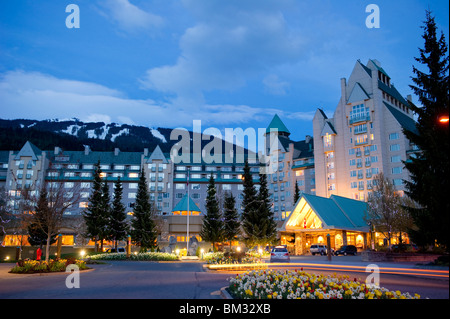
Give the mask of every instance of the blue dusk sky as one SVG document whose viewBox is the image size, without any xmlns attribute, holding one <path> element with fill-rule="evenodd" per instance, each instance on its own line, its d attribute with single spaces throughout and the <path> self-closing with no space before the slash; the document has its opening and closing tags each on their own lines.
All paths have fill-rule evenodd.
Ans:
<svg viewBox="0 0 450 319">
<path fill-rule="evenodd" d="M 433 12 L 440 31 L 444 32 L 448 43 L 448 0 L 398 0 L 394 1 L 330 0 L 80 0 L 1 0 L 0 5 L 0 119 L 67 119 L 76 117 L 83 121 L 99 121 L 172 128 L 181 127 L 192 129 L 194 120 L 201 120 L 202 128 L 266 128 L 276 112 L 292 133 L 291 138 L 299 141 L 312 132 L 312 118 L 318 107 L 332 116 L 340 97 L 340 77 L 348 78 L 358 58 L 365 64 L 370 59 L 378 59 L 402 95 L 412 94 L 410 89 L 412 70 L 419 47 L 423 47 L 422 26 L 427 8 Z M 378 5 L 380 12 L 380 28 L 366 28 L 366 6 L 372 3 Z M 66 5 L 75 4 L 79 6 L 80 28 L 66 28 Z"/>
</svg>

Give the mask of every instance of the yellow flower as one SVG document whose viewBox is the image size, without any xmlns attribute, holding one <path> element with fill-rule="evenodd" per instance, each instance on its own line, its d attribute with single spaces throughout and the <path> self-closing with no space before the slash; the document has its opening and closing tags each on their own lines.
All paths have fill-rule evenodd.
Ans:
<svg viewBox="0 0 450 319">
<path fill-rule="evenodd" d="M 272 299 L 272 295 L 269 294 L 267 297 L 269 298 L 267 299 Z"/>
<path fill-rule="evenodd" d="M 274 292 L 273 295 L 274 298 L 276 298 L 278 294 L 276 293 L 278 292 Z"/>
<path fill-rule="evenodd" d="M 398 289 L 396 292 L 397 296 L 400 296 L 401 294 L 401 293 Z"/>
</svg>

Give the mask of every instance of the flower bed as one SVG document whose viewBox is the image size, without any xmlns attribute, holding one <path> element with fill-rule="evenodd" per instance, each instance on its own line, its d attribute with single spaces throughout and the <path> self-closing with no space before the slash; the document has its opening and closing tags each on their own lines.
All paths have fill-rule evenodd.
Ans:
<svg viewBox="0 0 450 319">
<path fill-rule="evenodd" d="M 87 257 L 88 259 L 95 260 L 122 260 L 145 261 L 175 261 L 179 260 L 178 256 L 173 254 L 157 252 L 144 252 L 146 253 L 131 254 L 129 258 L 127 258 L 126 254 L 122 253 L 107 253 L 92 255 Z"/>
<path fill-rule="evenodd" d="M 68 258 L 70 259 L 65 259 L 51 260 L 47 262 L 43 261 L 29 260 L 19 261 L 10 271 L 10 273 L 30 274 L 35 273 L 63 272 L 65 272 L 68 265 L 73 264 L 77 265 L 81 271 L 82 270 L 89 269 L 84 261 L 75 259 Z"/>
<path fill-rule="evenodd" d="M 421 297 L 416 294 L 412 296 L 408 293 L 402 293 L 399 291 L 390 291 L 385 288 L 372 288 L 355 280 L 351 281 L 348 276 L 325 276 L 307 273 L 303 271 L 259 270 L 247 272 L 230 279 L 230 283 L 228 290 L 233 297 L 237 299 L 418 299 Z"/>
<path fill-rule="evenodd" d="M 248 264 L 259 263 L 260 259 L 252 256 L 246 255 L 244 255 L 239 259 L 237 254 L 225 254 L 221 252 L 216 252 L 212 253 L 207 253 L 203 255 L 203 260 L 204 260 L 209 264 L 227 265 L 232 264 Z"/>
</svg>

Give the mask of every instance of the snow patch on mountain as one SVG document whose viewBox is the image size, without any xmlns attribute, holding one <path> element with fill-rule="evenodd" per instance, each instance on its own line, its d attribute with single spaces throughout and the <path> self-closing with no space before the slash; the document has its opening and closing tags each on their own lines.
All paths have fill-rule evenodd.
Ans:
<svg viewBox="0 0 450 319">
<path fill-rule="evenodd" d="M 153 136 L 159 139 L 164 143 L 167 143 L 167 140 L 166 139 L 157 129 L 151 128 L 151 132 Z"/>
</svg>

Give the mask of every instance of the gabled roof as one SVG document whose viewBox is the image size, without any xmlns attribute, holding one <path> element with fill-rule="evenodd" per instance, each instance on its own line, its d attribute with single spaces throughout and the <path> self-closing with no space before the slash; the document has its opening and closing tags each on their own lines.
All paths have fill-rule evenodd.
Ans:
<svg viewBox="0 0 450 319">
<path fill-rule="evenodd" d="M 32 160 L 38 160 L 38 158 L 37 156 L 42 154 L 42 151 L 33 144 L 31 142 L 27 141 L 20 151 L 18 153 L 15 158 L 15 160 L 19 160 L 21 156 L 22 157 L 32 157 Z"/>
<path fill-rule="evenodd" d="M 347 101 L 347 104 L 365 100 L 370 99 L 369 95 L 361 85 L 359 82 L 356 82 L 349 97 Z"/>
<path fill-rule="evenodd" d="M 184 211 L 188 211 L 188 197 L 186 193 L 185 195 L 180 201 L 174 208 L 172 211 L 173 212 Z M 189 197 L 189 211 L 192 212 L 200 212 L 201 214 L 201 211 L 192 199 L 193 198 Z"/>
<path fill-rule="evenodd" d="M 159 146 L 160 145 L 157 145 L 154 150 L 150 156 L 147 161 L 147 163 L 151 163 L 154 160 L 160 160 L 167 165 L 168 161 L 166 157 Z"/>
<path fill-rule="evenodd" d="M 331 135 L 337 135 L 337 133 L 333 126 L 329 121 L 325 121 L 325 123 L 321 133 L 321 136 L 325 136 L 327 133 Z"/>
<path fill-rule="evenodd" d="M 281 132 L 290 134 L 290 132 L 285 125 L 281 120 L 277 114 L 276 113 L 266 130 L 266 133 L 270 133 L 271 130 L 275 131 L 275 129 L 279 133 Z"/>
<path fill-rule="evenodd" d="M 418 134 L 416 123 L 414 120 L 399 110 L 385 102 L 383 102 L 386 107 L 394 117 L 397 121 L 405 130 L 410 131 L 416 134 Z"/>
<path fill-rule="evenodd" d="M 303 219 L 312 214 L 321 221 L 323 229 L 336 229 L 362 231 L 367 231 L 368 229 L 367 223 L 364 220 L 365 213 L 367 209 L 367 203 L 351 199 L 333 195 L 329 198 L 321 197 L 303 193 L 300 199 L 296 204 L 292 213 L 283 225 L 282 230 L 286 230 L 286 227 L 290 227 L 302 229 Z"/>
</svg>

